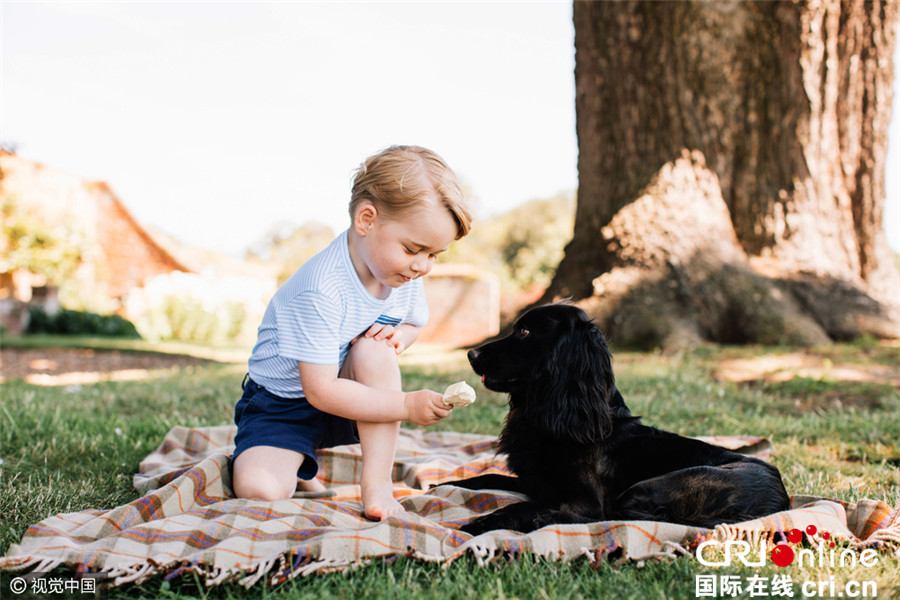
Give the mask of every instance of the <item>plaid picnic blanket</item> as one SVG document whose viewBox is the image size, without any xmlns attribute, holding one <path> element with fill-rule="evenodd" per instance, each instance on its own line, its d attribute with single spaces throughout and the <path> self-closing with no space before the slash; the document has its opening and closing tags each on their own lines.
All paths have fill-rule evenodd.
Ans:
<svg viewBox="0 0 900 600">
<path fill-rule="evenodd" d="M 458 531 L 459 526 L 478 515 L 522 499 L 517 494 L 492 491 L 472 491 L 450 486 L 429 489 L 430 485 L 486 473 L 508 473 L 493 436 L 402 429 L 395 464 L 395 493 L 408 512 L 377 523 L 364 519 L 357 482 L 362 459 L 358 444 L 321 451 L 319 476 L 329 490 L 321 494 L 299 493 L 289 500 L 270 502 L 235 499 L 231 493 L 227 464 L 235 430 L 232 426 L 201 428 L 174 427 L 156 450 L 146 457 L 133 481 L 142 498 L 111 510 L 90 510 L 54 516 L 32 526 L 0 562 L 2 570 L 48 570 L 57 566 L 108 574 L 113 585 L 141 581 L 161 573 L 173 578 L 192 570 L 204 576 L 209 586 L 233 579 L 248 587 L 263 578 L 273 585 L 295 576 L 337 569 L 399 555 L 447 564 L 470 552 L 480 565 L 497 557 L 531 553 L 560 560 L 584 557 L 593 562 L 612 558 L 637 560 L 688 553 L 708 539 L 773 538 L 776 533 L 812 526 L 853 543 L 900 548 L 900 511 L 880 502 L 864 500 L 855 504 L 794 496 L 792 510 L 749 522 L 710 530 L 674 524 L 638 521 L 549 526 L 528 534 L 502 530 L 473 537 Z M 748 453 L 765 456 L 770 446 L 765 439 L 741 436 L 702 439 Z"/>
</svg>

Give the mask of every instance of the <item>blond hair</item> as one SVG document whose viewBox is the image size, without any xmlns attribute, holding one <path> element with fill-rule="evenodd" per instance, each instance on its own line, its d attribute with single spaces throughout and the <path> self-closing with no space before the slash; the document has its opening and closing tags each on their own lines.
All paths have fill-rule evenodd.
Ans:
<svg viewBox="0 0 900 600">
<path fill-rule="evenodd" d="M 367 200 L 372 202 L 378 210 L 388 218 L 395 218 L 407 210 L 423 205 L 433 193 L 456 220 L 458 231 L 456 239 L 460 239 L 468 233 L 471 227 L 472 217 L 465 200 L 462 188 L 455 174 L 441 157 L 432 151 L 418 146 L 391 146 L 366 159 L 354 174 L 349 211 L 353 219 L 360 204 Z"/>
</svg>

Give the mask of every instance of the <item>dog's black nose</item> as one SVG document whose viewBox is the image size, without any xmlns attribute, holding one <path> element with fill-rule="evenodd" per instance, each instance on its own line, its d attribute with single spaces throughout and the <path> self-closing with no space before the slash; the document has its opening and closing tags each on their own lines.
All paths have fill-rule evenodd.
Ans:
<svg viewBox="0 0 900 600">
<path fill-rule="evenodd" d="M 467 352 L 467 357 L 470 363 L 471 363 L 477 359 L 479 355 L 479 350 L 477 349 L 472 349 Z"/>
</svg>

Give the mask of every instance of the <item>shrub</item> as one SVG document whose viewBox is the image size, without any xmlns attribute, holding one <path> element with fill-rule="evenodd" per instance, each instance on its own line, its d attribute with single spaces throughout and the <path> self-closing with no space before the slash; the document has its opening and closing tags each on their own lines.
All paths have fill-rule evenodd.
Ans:
<svg viewBox="0 0 900 600">
<path fill-rule="evenodd" d="M 31 334 L 88 335 L 107 337 L 140 338 L 134 324 L 118 315 L 101 315 L 90 312 L 64 309 L 54 314 L 49 314 L 43 307 L 31 307 L 29 311 L 29 323 L 26 333 Z"/>
</svg>

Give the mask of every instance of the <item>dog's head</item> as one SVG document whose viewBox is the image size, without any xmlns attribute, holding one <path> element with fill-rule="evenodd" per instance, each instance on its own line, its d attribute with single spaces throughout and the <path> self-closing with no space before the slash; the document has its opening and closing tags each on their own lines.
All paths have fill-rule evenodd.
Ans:
<svg viewBox="0 0 900 600">
<path fill-rule="evenodd" d="M 511 409 L 524 412 L 524 417 L 557 438 L 592 444 L 604 438 L 612 427 L 609 404 L 615 385 L 609 350 L 601 332 L 581 309 L 567 304 L 551 304 L 531 309 L 517 321 L 510 335 L 470 351 L 467 356 L 475 372 L 482 376 L 483 383 L 489 389 L 510 394 Z"/>
</svg>

